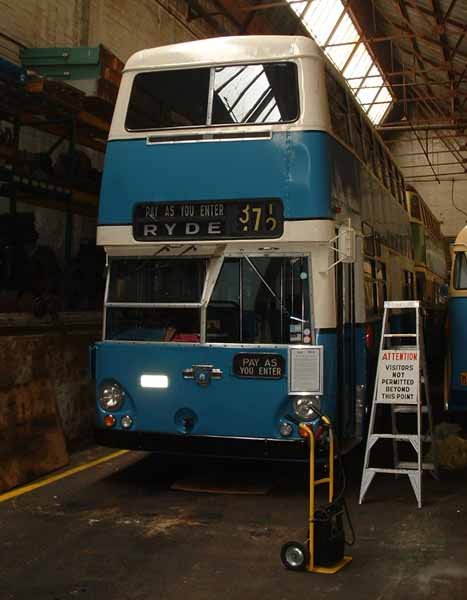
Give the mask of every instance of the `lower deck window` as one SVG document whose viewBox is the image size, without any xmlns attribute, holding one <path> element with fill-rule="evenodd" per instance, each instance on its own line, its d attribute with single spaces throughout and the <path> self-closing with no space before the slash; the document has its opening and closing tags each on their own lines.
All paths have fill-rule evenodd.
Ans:
<svg viewBox="0 0 467 600">
<path fill-rule="evenodd" d="M 134 341 L 163 342 L 200 342 L 200 309 L 184 309 L 170 308 L 166 309 L 152 308 L 113 307 L 107 310 L 107 326 L 106 335 L 107 339 Z"/>
<path fill-rule="evenodd" d="M 365 296 L 366 312 L 369 317 L 382 314 L 384 309 L 384 301 L 387 300 L 387 284 L 386 265 L 379 261 L 368 259 L 364 260 L 364 276 Z"/>
<path fill-rule="evenodd" d="M 225 258 L 219 272 L 208 259 L 115 259 L 111 260 L 106 299 L 106 338 L 117 340 L 171 342 L 249 343 L 272 344 L 311 343 L 310 300 L 308 262 L 305 257 L 247 257 Z M 218 275 L 216 281 L 213 271 Z"/>
<path fill-rule="evenodd" d="M 251 257 L 253 258 L 226 258 L 207 310 L 207 341 L 216 342 L 278 344 L 303 343 L 304 338 L 311 336 L 304 331 L 310 328 L 310 317 L 308 275 L 307 262 L 305 258 Z"/>
</svg>

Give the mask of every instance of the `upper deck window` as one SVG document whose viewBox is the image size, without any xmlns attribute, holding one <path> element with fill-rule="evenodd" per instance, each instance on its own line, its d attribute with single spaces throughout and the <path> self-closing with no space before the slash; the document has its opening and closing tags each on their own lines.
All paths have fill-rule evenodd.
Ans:
<svg viewBox="0 0 467 600">
<path fill-rule="evenodd" d="M 281 123 L 293 122 L 298 118 L 299 110 L 297 68 L 294 63 L 268 63 L 259 64 L 149 72 L 137 74 L 134 80 L 125 123 L 126 129 L 135 131 L 218 125 Z"/>
<path fill-rule="evenodd" d="M 422 221 L 422 217 L 419 199 L 414 193 L 410 197 L 410 216 L 414 219 L 418 219 L 416 220 Z"/>
</svg>

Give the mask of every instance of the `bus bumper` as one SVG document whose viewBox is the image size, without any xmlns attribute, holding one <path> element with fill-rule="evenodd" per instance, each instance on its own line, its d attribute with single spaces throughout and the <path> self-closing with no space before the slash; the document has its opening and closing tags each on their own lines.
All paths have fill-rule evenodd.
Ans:
<svg viewBox="0 0 467 600">
<path fill-rule="evenodd" d="M 304 440 L 288 440 L 228 437 L 216 436 L 196 436 L 150 432 L 114 430 L 95 428 L 95 440 L 97 444 L 114 448 L 148 451 L 164 454 L 186 456 L 277 460 L 294 461 L 304 461 L 308 459 L 309 450 Z"/>
</svg>

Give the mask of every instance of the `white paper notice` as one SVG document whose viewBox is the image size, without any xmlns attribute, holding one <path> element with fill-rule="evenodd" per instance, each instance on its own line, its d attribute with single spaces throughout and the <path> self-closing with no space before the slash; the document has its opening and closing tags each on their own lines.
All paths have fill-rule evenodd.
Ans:
<svg viewBox="0 0 467 600">
<path fill-rule="evenodd" d="M 322 368 L 323 346 L 315 347 L 291 347 L 289 357 L 289 392 L 292 393 L 304 392 L 316 394 L 322 394 Z"/>
<path fill-rule="evenodd" d="M 399 349 L 397 350 L 383 350 L 380 360 L 377 395 L 377 402 L 393 404 L 417 404 L 419 383 L 419 352 L 416 350 L 407 350 Z"/>
</svg>

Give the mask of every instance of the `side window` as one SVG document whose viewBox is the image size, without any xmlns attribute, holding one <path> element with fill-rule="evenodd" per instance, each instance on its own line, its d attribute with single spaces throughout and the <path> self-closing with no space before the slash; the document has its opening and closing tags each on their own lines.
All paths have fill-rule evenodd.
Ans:
<svg viewBox="0 0 467 600">
<path fill-rule="evenodd" d="M 411 194 L 410 197 L 410 216 L 415 219 L 422 221 L 422 214 L 421 212 L 419 199 L 417 195 L 415 194 Z"/>
<path fill-rule="evenodd" d="M 425 274 L 417 271 L 416 276 L 416 287 L 417 299 L 422 300 L 426 299 L 425 298 L 426 290 L 426 285 Z"/>
<path fill-rule="evenodd" d="M 386 161 L 388 168 L 389 179 L 390 187 L 392 193 L 394 197 L 398 200 L 397 186 L 396 171 L 395 166 L 388 154 L 386 154 Z"/>
<path fill-rule="evenodd" d="M 361 115 L 359 111 L 355 105 L 350 100 L 349 105 L 350 123 L 352 146 L 359 157 L 364 160 L 363 144 L 362 139 L 362 124 Z"/>
<path fill-rule="evenodd" d="M 343 140 L 346 144 L 350 145 L 351 141 L 350 139 L 347 109 L 347 100 L 345 91 L 339 83 L 334 78 L 331 73 L 327 71 L 326 74 L 326 82 L 331 118 L 331 124 L 334 133 Z"/>
<path fill-rule="evenodd" d="M 375 162 L 373 142 L 373 135 L 371 129 L 367 123 L 362 119 L 363 131 L 363 140 L 365 160 L 370 170 L 375 170 Z"/>
<path fill-rule="evenodd" d="M 388 175 L 385 152 L 381 144 L 379 142 L 378 145 L 377 150 L 380 167 L 380 178 L 384 186 L 389 187 Z"/>
<path fill-rule="evenodd" d="M 404 277 L 403 284 L 403 300 L 414 300 L 414 276 L 412 272 L 405 270 L 403 272 Z"/>
<path fill-rule="evenodd" d="M 369 316 L 382 314 L 384 307 L 384 301 L 387 300 L 387 286 L 386 265 L 379 261 L 368 259 L 364 261 L 364 277 L 365 299 L 366 309 Z"/>
<path fill-rule="evenodd" d="M 382 181 L 382 170 L 380 150 L 380 142 L 373 132 L 373 150 L 372 154 L 373 166 L 374 172 L 378 179 Z"/>
<path fill-rule="evenodd" d="M 404 182 L 402 176 L 398 170 L 396 169 L 397 180 L 398 194 L 398 199 L 400 204 L 405 208 L 405 199 L 404 186 Z"/>
<path fill-rule="evenodd" d="M 378 310 L 377 303 L 377 294 L 375 282 L 375 265 L 374 261 L 370 260 L 364 260 L 364 279 L 365 301 L 367 316 L 372 316 L 377 315 Z"/>
<path fill-rule="evenodd" d="M 382 314 L 384 307 L 384 301 L 387 300 L 387 286 L 386 265 L 381 262 L 376 262 L 376 283 L 377 287 L 378 307 L 378 312 Z"/>
<path fill-rule="evenodd" d="M 373 227 L 364 221 L 362 224 L 362 231 L 364 239 L 364 253 L 369 256 L 375 256 L 375 236 Z"/>
</svg>

